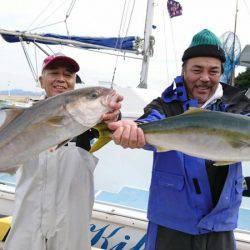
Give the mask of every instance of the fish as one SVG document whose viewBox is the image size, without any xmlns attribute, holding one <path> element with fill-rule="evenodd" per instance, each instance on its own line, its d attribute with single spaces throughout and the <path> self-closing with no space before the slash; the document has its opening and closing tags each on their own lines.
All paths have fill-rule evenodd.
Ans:
<svg viewBox="0 0 250 250">
<path fill-rule="evenodd" d="M 250 160 L 250 117 L 238 114 L 206 110 L 199 108 L 192 108 L 182 114 L 155 121 L 138 124 L 138 125 L 144 132 L 146 143 L 153 146 L 158 152 L 164 152 L 172 150 L 176 150 L 184 153 L 188 155 L 213 161 L 216 166 L 231 164 L 237 162 Z M 109 131 L 106 125 L 103 124 L 95 126 L 101 137 L 91 148 L 91 152 L 96 151 L 111 140 Z"/>
<path fill-rule="evenodd" d="M 108 104 L 111 101 L 116 101 L 118 97 L 114 90 L 102 87 L 89 87 L 65 92 L 56 96 L 45 99 L 35 103 L 32 107 L 26 108 L 4 109 L 0 110 L 0 172 L 11 172 L 22 165 L 33 156 L 38 154 L 48 149 L 62 145 L 94 126 L 101 121 L 103 114 L 110 111 Z"/>
</svg>

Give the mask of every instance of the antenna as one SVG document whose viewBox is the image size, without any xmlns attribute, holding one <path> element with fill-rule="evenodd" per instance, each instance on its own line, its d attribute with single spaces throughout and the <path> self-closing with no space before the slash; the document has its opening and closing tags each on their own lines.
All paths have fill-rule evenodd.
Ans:
<svg viewBox="0 0 250 250">
<path fill-rule="evenodd" d="M 236 5 L 235 16 L 234 31 L 233 47 L 232 54 L 233 52 L 232 57 L 232 59 L 234 59 L 235 49 L 234 50 L 235 46 L 236 32 L 237 23 L 238 9 L 238 0 L 236 0 Z M 235 65 L 233 62 L 232 68 L 233 66 L 232 71 L 230 82 L 230 85 L 234 86 L 235 70 Z"/>
</svg>

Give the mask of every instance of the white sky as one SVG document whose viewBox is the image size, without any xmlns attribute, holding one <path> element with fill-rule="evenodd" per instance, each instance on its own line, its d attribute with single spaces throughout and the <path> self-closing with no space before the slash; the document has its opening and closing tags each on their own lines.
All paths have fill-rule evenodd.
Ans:
<svg viewBox="0 0 250 250">
<path fill-rule="evenodd" d="M 188 47 L 194 34 L 205 28 L 209 29 L 219 36 L 228 31 L 233 31 L 236 0 L 180 0 L 183 10 L 183 15 L 170 20 L 166 8 L 167 0 L 155 0 L 154 24 L 158 27 L 152 31 L 156 41 L 154 57 L 150 60 L 148 83 L 149 88 L 163 89 L 170 83 L 175 75 L 180 72 L 182 52 Z M 68 22 L 70 34 L 85 36 L 118 36 L 121 17 L 125 0 L 77 0 Z M 33 21 L 50 2 L 52 3 L 46 13 L 43 13 L 31 28 L 63 20 L 71 0 L 45 0 L 41 1 L 35 0 L 0 0 L 0 29 L 27 31 Z M 17 88 L 22 88 L 26 90 L 34 90 L 36 85 L 32 76 L 20 44 L 9 44 L 0 37 L 0 56 L 1 60 L 0 75 L 0 89 Z M 79 62 L 81 69 L 79 74 L 85 83 L 98 83 L 98 81 L 111 81 L 115 63 L 117 57 L 76 49 L 72 49 L 61 47 L 51 47 L 55 52 L 60 51 L 75 58 Z M 141 62 L 137 60 L 119 58 L 114 82 L 119 85 L 136 87 L 139 83 Z M 237 34 L 241 42 L 242 48 L 250 42 L 250 0 L 239 0 L 239 7 L 237 27 Z M 143 36 L 146 10 L 146 0 L 136 0 L 128 35 Z M 34 31 L 35 32 L 50 32 L 66 34 L 66 30 L 63 24 L 57 25 Z M 38 50 L 38 71 L 40 72 L 42 61 L 45 55 Z M 29 46 L 28 51 L 35 66 L 35 51 L 33 46 Z M 245 67 L 238 67 L 237 71 L 242 71 Z M 133 0 L 127 0 L 132 7 Z M 55 9 L 59 9 L 52 15 L 50 15 Z M 173 31 L 173 37 L 171 30 L 171 22 Z"/>
</svg>

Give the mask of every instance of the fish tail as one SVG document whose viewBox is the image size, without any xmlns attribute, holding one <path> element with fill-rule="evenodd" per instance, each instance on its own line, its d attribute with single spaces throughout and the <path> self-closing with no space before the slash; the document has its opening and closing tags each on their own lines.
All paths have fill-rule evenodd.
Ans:
<svg viewBox="0 0 250 250">
<path fill-rule="evenodd" d="M 92 145 L 91 144 L 91 148 L 89 152 L 92 153 L 98 150 L 105 145 L 111 141 L 111 136 L 110 138 L 111 132 L 105 123 L 100 123 L 93 127 L 98 131 L 99 135 L 99 137 L 96 142 Z"/>
</svg>

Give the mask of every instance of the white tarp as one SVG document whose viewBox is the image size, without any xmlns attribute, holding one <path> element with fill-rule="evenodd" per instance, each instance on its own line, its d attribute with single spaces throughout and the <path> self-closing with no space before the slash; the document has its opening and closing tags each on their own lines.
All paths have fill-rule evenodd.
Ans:
<svg viewBox="0 0 250 250">
<path fill-rule="evenodd" d="M 246 45 L 241 54 L 240 59 L 240 64 L 241 66 L 250 67 L 250 45 Z"/>
</svg>

